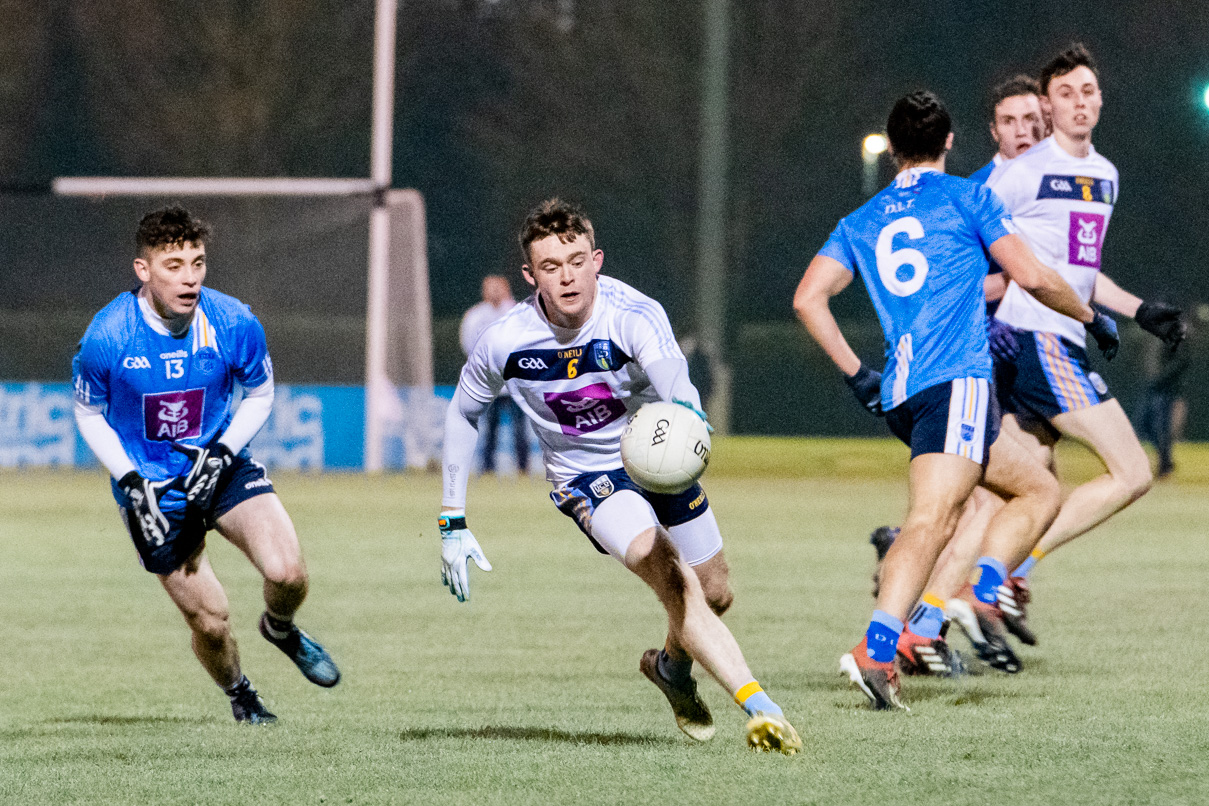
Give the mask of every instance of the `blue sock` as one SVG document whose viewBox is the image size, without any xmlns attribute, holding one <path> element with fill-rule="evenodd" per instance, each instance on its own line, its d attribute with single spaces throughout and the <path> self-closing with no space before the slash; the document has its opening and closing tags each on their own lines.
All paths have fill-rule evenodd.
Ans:
<svg viewBox="0 0 1209 806">
<path fill-rule="evenodd" d="M 1026 578 L 1031 570 L 1044 555 L 1043 551 L 1039 549 L 1035 549 L 1021 564 L 1011 575 L 1014 577 Z"/>
<path fill-rule="evenodd" d="M 783 715 L 782 709 L 767 695 L 756 681 L 752 681 L 741 688 L 735 695 L 735 700 L 749 716 L 754 716 L 760 712 L 776 715 Z"/>
<path fill-rule="evenodd" d="M 866 634 L 868 656 L 873 660 L 879 662 L 890 662 L 894 660 L 898 641 L 904 626 L 901 620 L 881 610 L 875 610 Z"/>
<path fill-rule="evenodd" d="M 944 618 L 944 614 L 938 597 L 929 593 L 924 596 L 908 619 L 909 629 L 916 635 L 924 638 L 935 639 L 939 637 Z"/>
<path fill-rule="evenodd" d="M 998 597 L 998 587 L 1006 580 L 1007 572 L 1003 563 L 991 557 L 985 556 L 978 561 L 979 574 L 977 581 L 973 586 L 973 592 L 978 600 L 987 604 L 992 604 L 996 602 Z"/>
</svg>

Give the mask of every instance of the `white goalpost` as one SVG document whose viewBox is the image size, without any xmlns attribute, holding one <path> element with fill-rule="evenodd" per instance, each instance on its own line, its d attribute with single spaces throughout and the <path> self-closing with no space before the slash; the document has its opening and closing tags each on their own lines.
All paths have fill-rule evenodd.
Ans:
<svg viewBox="0 0 1209 806">
<path fill-rule="evenodd" d="M 398 0 L 376 0 L 370 174 L 368 178 L 182 177 L 60 177 L 52 180 L 53 193 L 60 196 L 114 197 L 362 197 L 369 200 L 365 355 L 364 470 L 371 473 L 383 470 L 385 445 L 391 437 L 403 440 L 408 466 L 423 466 L 431 457 L 432 439 L 409 428 L 402 415 L 401 393 L 416 398 L 421 412 L 429 410 L 433 384 L 431 309 L 428 279 L 425 213 L 422 196 L 415 190 L 392 189 L 394 83 Z M 416 423 L 429 431 L 431 423 Z"/>
</svg>

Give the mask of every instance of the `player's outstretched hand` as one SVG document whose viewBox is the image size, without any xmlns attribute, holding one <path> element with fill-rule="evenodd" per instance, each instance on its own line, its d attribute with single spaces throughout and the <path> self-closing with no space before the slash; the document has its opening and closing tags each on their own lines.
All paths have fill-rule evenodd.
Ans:
<svg viewBox="0 0 1209 806">
<path fill-rule="evenodd" d="M 870 369 L 862 363 L 857 372 L 853 375 L 845 379 L 847 384 L 853 393 L 863 406 L 876 416 L 884 416 L 881 403 L 881 373 Z"/>
<path fill-rule="evenodd" d="M 1093 320 L 1085 325 L 1086 330 L 1094 339 L 1107 360 L 1111 361 L 1118 352 L 1120 340 L 1116 323 L 1113 319 L 1096 310 Z"/>
<path fill-rule="evenodd" d="M 206 448 L 173 441 L 172 447 L 190 458 L 192 463 L 189 471 L 184 478 L 184 484 L 187 500 L 204 511 L 208 511 L 221 473 L 231 464 L 233 457 L 229 449 L 219 441 Z"/>
<path fill-rule="evenodd" d="M 701 418 L 705 423 L 708 433 L 714 433 L 714 428 L 709 422 L 705 413 L 690 402 L 685 400 L 673 398 L 672 402 L 688 409 Z"/>
<path fill-rule="evenodd" d="M 144 478 L 136 471 L 132 470 L 118 481 L 119 487 L 125 494 L 129 508 L 139 526 L 144 540 L 154 545 L 162 545 L 167 538 L 169 527 L 168 521 L 158 507 L 158 499 L 162 490 L 169 482 L 154 483 Z"/>
<path fill-rule="evenodd" d="M 492 567 L 472 533 L 467 528 L 464 513 L 452 512 L 442 514 L 437 520 L 442 539 L 442 582 L 461 603 L 469 600 L 469 561 L 473 560 L 480 570 L 491 571 Z"/>
<path fill-rule="evenodd" d="M 1187 329 L 1185 323 L 1181 321 L 1182 310 L 1174 306 L 1162 302 L 1148 301 L 1140 305 L 1135 316 L 1135 320 L 1143 329 L 1156 336 L 1169 346 L 1175 347 L 1185 338 Z"/>
<path fill-rule="evenodd" d="M 996 360 L 1007 362 L 1013 361 L 1019 352 L 1019 344 L 1016 337 L 1020 330 L 992 316 L 988 316 L 987 321 L 987 332 L 989 348 L 992 355 Z"/>
</svg>

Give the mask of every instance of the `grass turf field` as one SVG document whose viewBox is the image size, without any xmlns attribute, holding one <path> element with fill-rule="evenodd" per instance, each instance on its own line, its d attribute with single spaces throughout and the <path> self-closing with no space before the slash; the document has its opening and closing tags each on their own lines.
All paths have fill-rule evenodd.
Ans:
<svg viewBox="0 0 1209 806">
<path fill-rule="evenodd" d="M 194 660 L 179 616 L 152 577 L 139 569 L 99 472 L 0 472 L 0 606 L 5 675 L 0 695 L 0 803 L 878 803 L 1204 803 L 1209 782 L 1209 708 L 1204 673 L 1209 657 L 1205 633 L 1209 452 L 1190 446 L 1177 456 L 1182 473 L 1097 531 L 1048 558 L 1033 576 L 1040 647 L 1021 649 L 1026 669 L 1015 678 L 991 673 L 958 681 L 904 680 L 912 714 L 873 714 L 836 673 L 838 657 L 860 638 L 870 610 L 871 528 L 900 518 L 905 503 L 904 450 L 888 442 L 731 440 L 717 444 L 707 487 L 727 541 L 737 602 L 726 618 L 759 678 L 802 733 L 805 751 L 794 758 L 752 755 L 743 748 L 742 714 L 714 683 L 701 682 L 720 729 L 711 744 L 694 745 L 676 729 L 663 697 L 636 670 L 641 651 L 662 641 L 664 623 L 653 595 L 614 561 L 596 554 L 535 481 L 481 480 L 472 485 L 470 521 L 496 571 L 472 573 L 472 601 L 461 606 L 439 585 L 435 476 L 276 476 L 275 481 L 300 530 L 312 575 L 311 596 L 298 621 L 331 648 L 346 676 L 334 691 L 312 687 L 254 628 L 261 606 L 256 572 L 230 545 L 212 536 L 209 555 L 228 590 L 245 669 L 282 721 L 270 729 L 235 725 L 226 701 Z M 1094 470 L 1086 459 L 1069 452 L 1061 460 L 1076 478 Z"/>
</svg>

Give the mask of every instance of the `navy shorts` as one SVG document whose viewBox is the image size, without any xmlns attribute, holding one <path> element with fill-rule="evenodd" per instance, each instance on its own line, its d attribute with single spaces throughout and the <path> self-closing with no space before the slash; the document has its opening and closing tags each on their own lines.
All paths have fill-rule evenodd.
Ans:
<svg viewBox="0 0 1209 806">
<path fill-rule="evenodd" d="M 1047 421 L 1061 413 L 1087 408 L 1112 399 L 1104 380 L 1091 368 L 1086 350 L 1052 333 L 1022 330 L 1016 334 L 1018 351 L 1013 361 L 996 363 L 996 383 L 1003 411 Z"/>
<path fill-rule="evenodd" d="M 233 459 L 231 464 L 220 476 L 209 511 L 202 511 L 190 505 L 163 513 L 169 524 L 167 537 L 162 544 L 154 544 L 145 538 L 138 523 L 124 506 L 119 508 L 145 571 L 165 576 L 177 569 L 204 544 L 205 535 L 217 519 L 244 501 L 259 495 L 275 492 L 264 466 L 252 459 L 249 451 L 245 449 Z"/>
<path fill-rule="evenodd" d="M 688 522 L 702 515 L 708 508 L 708 499 L 700 484 L 696 483 L 686 491 L 676 494 L 657 494 L 644 489 L 631 479 L 623 468 L 582 474 L 551 492 L 551 498 L 559 509 L 574 520 L 599 553 L 610 554 L 592 538 L 592 515 L 601 502 L 616 492 L 624 490 L 636 492 L 649 502 L 660 524 L 666 527 L 675 526 Z"/>
<path fill-rule="evenodd" d="M 999 434 L 1001 415 L 993 384 L 982 378 L 961 378 L 929 387 L 915 394 L 886 414 L 886 421 L 892 432 L 911 448 L 911 458 L 930 453 L 946 453 L 965 457 L 985 467 L 989 456 L 989 449 Z"/>
</svg>

